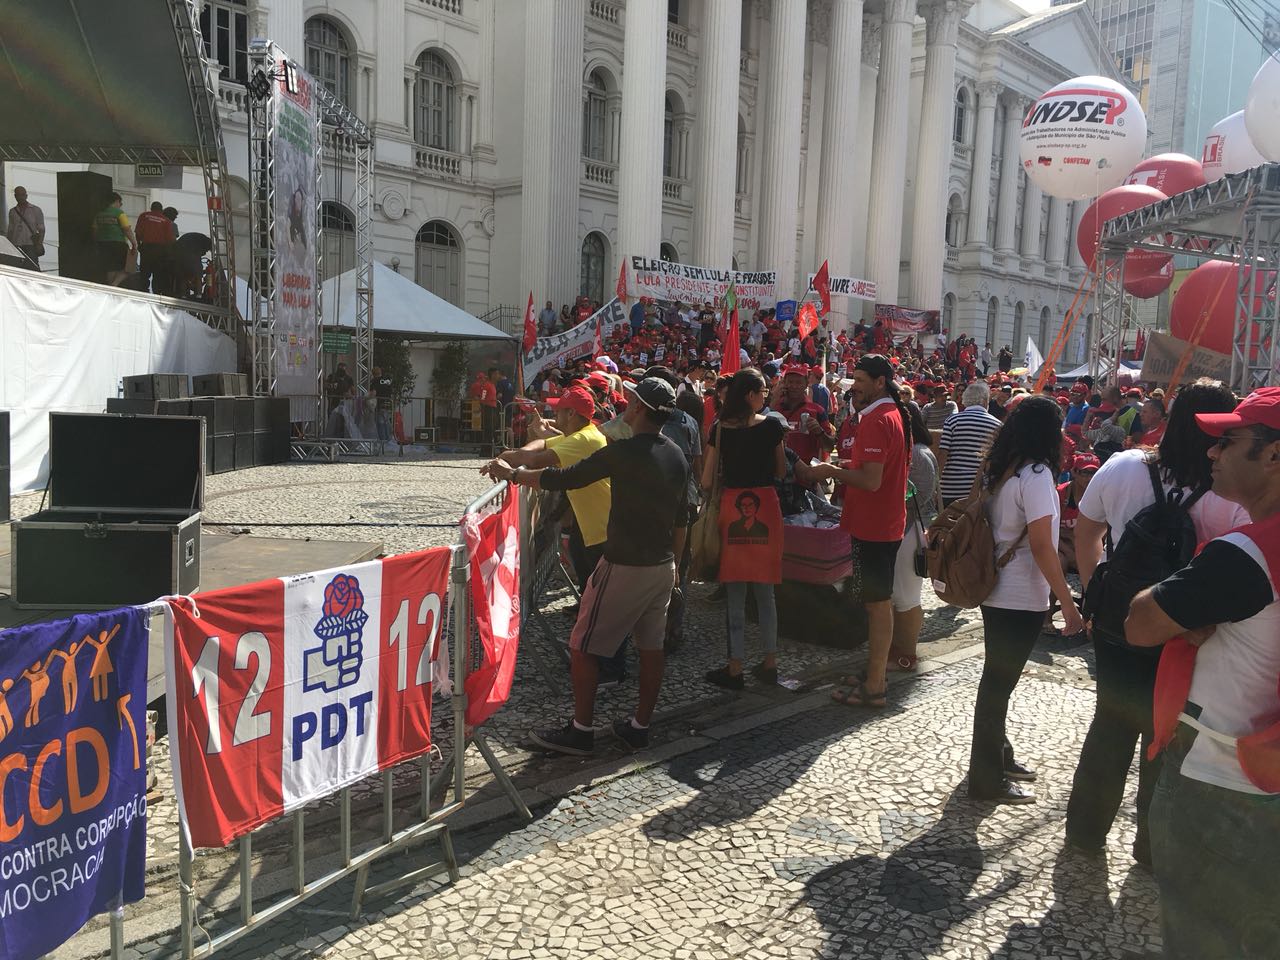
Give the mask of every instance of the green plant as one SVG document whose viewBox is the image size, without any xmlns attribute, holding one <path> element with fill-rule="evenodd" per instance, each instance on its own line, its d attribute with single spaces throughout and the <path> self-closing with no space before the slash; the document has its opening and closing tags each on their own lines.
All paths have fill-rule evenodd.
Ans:
<svg viewBox="0 0 1280 960">
<path fill-rule="evenodd" d="M 390 377 L 393 383 L 394 397 L 394 406 L 399 407 L 406 405 L 412 396 L 416 381 L 416 377 L 411 360 L 410 348 L 406 342 L 394 337 L 375 336 L 373 365 L 380 367 L 384 374 Z"/>
<path fill-rule="evenodd" d="M 447 415 L 457 417 L 461 400 L 467 383 L 470 367 L 469 350 L 464 341 L 452 341 L 445 346 L 437 359 L 432 375 L 432 385 L 433 395 L 438 405 L 442 405 Z"/>
</svg>

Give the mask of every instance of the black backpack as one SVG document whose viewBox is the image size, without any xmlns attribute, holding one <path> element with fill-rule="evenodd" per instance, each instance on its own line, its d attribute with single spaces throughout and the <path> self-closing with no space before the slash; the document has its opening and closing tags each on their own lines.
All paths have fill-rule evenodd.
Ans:
<svg viewBox="0 0 1280 960">
<path fill-rule="evenodd" d="M 1196 552 L 1198 538 L 1189 511 L 1207 490 L 1197 490 L 1184 499 L 1182 490 L 1177 488 L 1165 493 L 1156 463 L 1148 461 L 1147 465 L 1155 498 L 1154 502 L 1141 510 L 1129 521 L 1116 544 L 1112 542 L 1112 532 L 1109 527 L 1106 534 L 1107 560 L 1097 565 L 1084 598 L 1083 613 L 1086 620 L 1092 620 L 1093 635 L 1107 642 L 1137 650 L 1147 650 L 1157 657 L 1161 648 L 1132 647 L 1125 641 L 1124 626 L 1133 598 L 1141 591 L 1165 579 L 1188 564 Z"/>
</svg>

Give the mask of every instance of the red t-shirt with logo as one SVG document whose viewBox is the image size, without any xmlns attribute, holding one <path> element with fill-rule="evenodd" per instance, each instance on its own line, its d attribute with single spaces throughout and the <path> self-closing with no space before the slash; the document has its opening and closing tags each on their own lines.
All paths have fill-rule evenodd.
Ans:
<svg viewBox="0 0 1280 960">
<path fill-rule="evenodd" d="M 905 434 L 902 419 L 893 400 L 886 397 L 876 401 L 861 411 L 851 453 L 849 469 L 858 469 L 868 463 L 880 463 L 884 465 L 881 483 L 877 490 L 872 491 L 846 486 L 840 527 L 859 540 L 878 542 L 893 542 L 903 539 L 906 522 L 906 488 L 909 464 L 905 446 Z"/>
<path fill-rule="evenodd" d="M 777 410 L 785 416 L 791 427 L 785 438 L 785 445 L 806 462 L 823 457 L 825 450 L 819 438 L 801 429 L 801 415 L 807 413 L 811 419 L 820 422 L 825 432 L 829 419 L 828 415 L 822 407 L 814 403 L 807 401 L 792 409 L 785 409 L 779 406 Z"/>
</svg>

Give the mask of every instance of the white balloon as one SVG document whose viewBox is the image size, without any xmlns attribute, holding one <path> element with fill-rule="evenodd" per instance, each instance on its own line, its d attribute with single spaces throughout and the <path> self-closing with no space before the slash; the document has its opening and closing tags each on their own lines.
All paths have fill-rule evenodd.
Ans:
<svg viewBox="0 0 1280 960">
<path fill-rule="evenodd" d="M 1142 159 L 1146 145 L 1147 126 L 1145 115 L 1135 95 L 1118 82 L 1098 76 L 1077 77 L 1048 90 L 1033 104 L 1024 119 L 1020 137 L 1020 157 L 1027 176 L 1047 194 L 1069 200 L 1092 198 L 1124 182 L 1130 170 Z"/>
<path fill-rule="evenodd" d="M 1248 134 L 1254 146 L 1268 161 L 1280 161 L 1280 61 L 1273 55 L 1267 57 L 1257 72 L 1250 86 L 1244 112 L 1244 119 Z"/>
<path fill-rule="evenodd" d="M 1245 124 L 1244 111 L 1239 111 L 1217 122 L 1204 141 L 1202 167 L 1208 182 L 1213 183 L 1228 174 L 1240 173 L 1265 163 L 1266 159 L 1258 150 L 1251 139 Z"/>
</svg>

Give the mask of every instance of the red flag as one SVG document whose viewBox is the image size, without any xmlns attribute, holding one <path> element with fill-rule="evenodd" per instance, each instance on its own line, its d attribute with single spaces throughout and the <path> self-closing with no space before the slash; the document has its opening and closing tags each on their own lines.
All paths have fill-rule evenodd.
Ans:
<svg viewBox="0 0 1280 960">
<path fill-rule="evenodd" d="M 812 332 L 819 326 L 819 319 L 813 302 L 804 302 L 800 306 L 796 322 L 801 340 Z"/>
<path fill-rule="evenodd" d="M 484 516 L 469 514 L 462 519 L 463 536 L 471 554 L 471 594 L 474 620 L 483 650 L 483 663 L 468 675 L 465 684 L 467 702 L 466 723 L 472 727 L 481 724 L 507 701 L 512 684 L 520 637 L 519 538 L 519 489 L 513 486 L 506 491 L 506 503 L 500 511 Z"/>
<path fill-rule="evenodd" d="M 728 328 L 725 335 L 720 368 L 720 375 L 725 376 L 737 372 L 740 368 L 740 340 L 738 311 L 735 306 L 729 317 Z"/>
<path fill-rule="evenodd" d="M 537 321 L 534 309 L 533 294 L 530 290 L 524 321 L 523 344 L 523 351 L 527 354 L 532 350 L 536 343 L 538 332 Z"/>
<path fill-rule="evenodd" d="M 620 265 L 620 270 L 615 289 L 616 296 L 624 307 L 627 302 L 626 275 L 626 263 L 625 258 Z"/>
<path fill-rule="evenodd" d="M 821 314 L 824 316 L 831 311 L 830 277 L 829 272 L 829 260 L 824 262 L 814 277 L 813 284 L 821 300 L 822 306 Z"/>
</svg>

